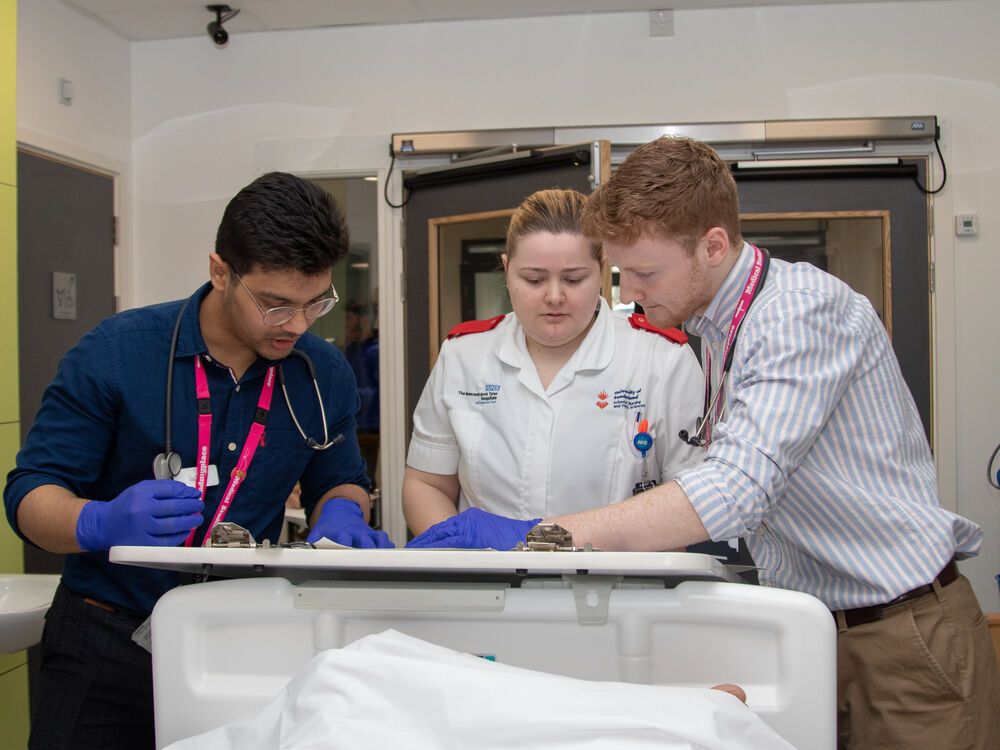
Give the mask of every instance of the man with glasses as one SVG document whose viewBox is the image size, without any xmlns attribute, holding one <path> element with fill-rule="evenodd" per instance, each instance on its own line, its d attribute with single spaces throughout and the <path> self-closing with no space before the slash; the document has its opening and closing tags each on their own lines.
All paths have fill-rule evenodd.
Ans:
<svg viewBox="0 0 1000 750">
<path fill-rule="evenodd" d="M 124 312 L 102 322 L 67 354 L 48 389 L 3 493 L 8 520 L 25 542 L 66 556 L 62 580 L 48 615 L 42 642 L 42 663 L 33 701 L 31 748 L 137 748 L 154 746 L 150 655 L 140 633 L 158 597 L 179 583 L 174 572 L 110 564 L 107 551 L 114 545 L 202 545 L 215 522 L 231 521 L 249 530 L 256 540 L 278 540 L 286 499 L 298 481 L 314 540 L 325 537 L 354 546 L 393 546 L 386 535 L 368 527 L 369 483 L 356 438 L 357 389 L 351 369 L 339 350 L 306 330 L 338 302 L 330 269 L 348 252 L 348 231 L 330 196 L 311 183 L 287 174 L 271 173 L 242 189 L 226 207 L 209 261 L 210 281 L 188 299 Z"/>
</svg>

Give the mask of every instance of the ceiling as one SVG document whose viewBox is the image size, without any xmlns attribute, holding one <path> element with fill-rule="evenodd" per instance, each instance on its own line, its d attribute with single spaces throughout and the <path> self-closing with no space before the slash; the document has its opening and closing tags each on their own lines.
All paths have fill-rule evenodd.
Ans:
<svg viewBox="0 0 1000 750">
<path fill-rule="evenodd" d="M 676 10 L 734 7 L 808 5 L 868 2 L 882 2 L 886 0 L 658 0 L 466 0 L 229 0 L 229 5 L 241 12 L 223 25 L 232 34 L 250 32 L 304 29 L 346 25 L 399 24 L 433 21 L 471 20 L 609 12 L 646 11 L 667 7 Z M 127 39 L 140 41 L 200 36 L 206 34 L 206 25 L 215 18 L 204 6 L 208 3 L 191 0 L 63 0 L 68 4 L 101 21 Z"/>
</svg>

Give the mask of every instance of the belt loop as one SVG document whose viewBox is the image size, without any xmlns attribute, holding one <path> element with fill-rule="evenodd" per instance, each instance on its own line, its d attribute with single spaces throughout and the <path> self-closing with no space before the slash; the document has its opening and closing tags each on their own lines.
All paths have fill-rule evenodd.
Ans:
<svg viewBox="0 0 1000 750">
<path fill-rule="evenodd" d="M 841 610 L 834 611 L 834 616 L 836 620 L 838 631 L 838 633 L 845 633 L 848 629 L 845 613 Z"/>
<path fill-rule="evenodd" d="M 944 589 L 939 582 L 938 578 L 935 578 L 931 583 L 934 592 L 940 604 L 944 604 L 946 600 Z"/>
</svg>

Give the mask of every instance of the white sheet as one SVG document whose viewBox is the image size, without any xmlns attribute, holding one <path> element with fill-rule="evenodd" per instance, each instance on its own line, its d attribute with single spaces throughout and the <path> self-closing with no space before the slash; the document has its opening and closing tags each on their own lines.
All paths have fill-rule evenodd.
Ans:
<svg viewBox="0 0 1000 750">
<path fill-rule="evenodd" d="M 415 750 L 462 750 L 516 748 L 520 750 L 602 749 L 629 750 L 795 750 L 751 710 L 732 695 L 713 690 L 580 680 L 517 668 L 453 651 L 390 630 L 317 655 L 258 715 L 246 723 L 227 726 L 170 745 L 168 750 L 307 750 L 370 747 L 404 747 Z"/>
</svg>

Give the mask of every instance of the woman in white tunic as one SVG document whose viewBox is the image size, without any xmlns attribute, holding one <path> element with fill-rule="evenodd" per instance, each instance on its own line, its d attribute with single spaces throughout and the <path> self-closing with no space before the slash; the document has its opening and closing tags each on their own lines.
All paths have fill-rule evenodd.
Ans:
<svg viewBox="0 0 1000 750">
<path fill-rule="evenodd" d="M 487 321 L 471 321 L 455 327 L 445 341 L 416 408 L 403 486 L 403 509 L 409 528 L 418 536 L 409 546 L 512 547 L 538 519 L 620 501 L 633 495 L 641 482 L 668 481 L 681 466 L 699 458 L 701 452 L 680 440 L 677 433 L 695 423 L 702 407 L 703 373 L 682 332 L 654 328 L 643 316 L 614 314 L 600 294 L 604 260 L 601 248 L 582 235 L 578 223 L 586 197 L 573 190 L 544 190 L 529 196 L 513 214 L 502 259 L 513 312 Z M 427 529 L 472 507 L 481 510 L 424 534 Z M 653 438 L 644 456 L 634 443 L 640 430 Z"/>
</svg>

